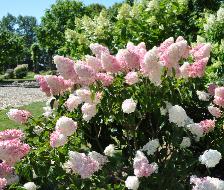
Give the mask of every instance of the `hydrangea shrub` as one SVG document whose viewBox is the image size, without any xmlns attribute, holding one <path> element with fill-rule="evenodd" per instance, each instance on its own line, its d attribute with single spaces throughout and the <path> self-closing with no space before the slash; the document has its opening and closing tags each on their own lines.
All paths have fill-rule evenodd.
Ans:
<svg viewBox="0 0 224 190">
<path fill-rule="evenodd" d="M 184 38 L 180 36 L 176 40 L 172 37 L 167 39 L 157 47 L 147 50 L 144 42 L 137 45 L 129 42 L 125 49 L 120 49 L 116 55 L 112 55 L 107 47 L 96 43 L 90 45 L 93 55 L 88 55 L 82 60 L 75 61 L 58 55 L 53 58 L 60 76 L 49 75 L 45 76 L 39 75 L 35 77 L 40 85 L 40 89 L 52 98 L 44 109 L 44 115 L 35 119 L 30 113 L 23 110 L 11 110 L 8 114 L 9 118 L 26 125 L 25 130 L 8 130 L 0 132 L 0 159 L 3 170 L 0 174 L 0 188 L 11 185 L 11 189 L 23 188 L 28 189 L 123 189 L 161 189 L 188 189 L 199 190 L 211 188 L 215 190 L 223 189 L 223 171 L 219 169 L 223 163 L 222 159 L 223 149 L 222 109 L 224 105 L 224 87 L 213 84 L 207 85 L 203 78 L 210 55 L 211 44 L 197 44 L 191 47 Z"/>
</svg>

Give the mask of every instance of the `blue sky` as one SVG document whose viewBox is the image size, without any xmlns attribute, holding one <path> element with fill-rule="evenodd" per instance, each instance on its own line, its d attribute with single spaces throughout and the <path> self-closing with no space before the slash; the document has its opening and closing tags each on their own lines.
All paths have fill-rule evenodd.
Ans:
<svg viewBox="0 0 224 190">
<path fill-rule="evenodd" d="M 20 14 L 26 16 L 24 15 L 31 16 L 35 16 L 40 22 L 40 17 L 43 16 L 45 10 L 51 7 L 49 6 L 57 1 L 55 0 L 0 0 L 0 19 L 8 13 L 10 13 L 16 16 L 17 16 Z M 121 2 L 121 0 L 81 0 L 83 2 L 87 5 L 93 3 L 99 3 L 104 5 L 108 7 L 112 5 L 113 3 L 117 2 Z"/>
</svg>

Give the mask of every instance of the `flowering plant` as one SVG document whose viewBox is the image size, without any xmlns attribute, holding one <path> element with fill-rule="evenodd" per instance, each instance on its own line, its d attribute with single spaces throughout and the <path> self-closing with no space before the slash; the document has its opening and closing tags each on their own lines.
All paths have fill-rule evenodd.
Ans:
<svg viewBox="0 0 224 190">
<path fill-rule="evenodd" d="M 22 188 L 31 189 L 121 189 L 157 189 L 189 189 L 191 183 L 194 189 L 200 190 L 214 186 L 218 190 L 223 189 L 223 181 L 217 178 L 221 176 L 218 166 L 222 165 L 223 144 L 222 113 L 222 107 L 224 107 L 224 87 L 213 84 L 204 92 L 206 82 L 201 79 L 205 73 L 206 65 L 210 56 L 210 44 L 201 44 L 191 47 L 184 38 L 180 36 L 175 40 L 171 37 L 158 46 L 148 51 L 143 42 L 135 46 L 133 43 L 128 43 L 125 49 L 120 49 L 116 55 L 111 55 L 109 49 L 99 44 L 91 44 L 90 48 L 95 56 L 88 55 L 84 60 L 75 61 L 61 56 L 55 56 L 54 61 L 61 76 L 36 76 L 42 91 L 53 97 L 43 116 L 39 118 L 34 118 L 26 112 L 19 110 L 10 111 L 8 115 L 12 118 L 22 119 L 23 123 L 27 122 L 27 126 L 24 131 L 8 130 L 0 133 L 0 149 L 3 148 L 7 152 L 6 156 L 0 154 L 0 160 L 10 168 L 1 174 L 1 189 L 7 184 L 14 169 L 20 180 L 9 188 L 16 189 L 21 184 L 27 183 Z M 12 156 L 9 151 L 15 140 L 17 150 L 25 149 L 22 154 L 18 150 Z M 27 113 L 26 120 L 18 115 Z M 14 160 L 7 160 L 13 156 Z"/>
</svg>

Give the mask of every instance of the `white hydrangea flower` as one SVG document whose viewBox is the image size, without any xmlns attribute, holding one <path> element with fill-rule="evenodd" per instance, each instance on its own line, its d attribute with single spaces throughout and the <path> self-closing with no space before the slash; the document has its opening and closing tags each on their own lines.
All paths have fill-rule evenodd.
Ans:
<svg viewBox="0 0 224 190">
<path fill-rule="evenodd" d="M 217 178 L 210 177 L 208 176 L 203 178 L 199 178 L 196 176 L 191 176 L 190 179 L 190 183 L 193 184 L 193 189 L 196 190 L 223 190 L 224 188 L 224 181 Z"/>
<path fill-rule="evenodd" d="M 135 176 L 128 176 L 125 182 L 125 186 L 129 189 L 133 190 L 137 190 L 139 186 L 139 181 L 137 177 Z"/>
<path fill-rule="evenodd" d="M 221 153 L 219 151 L 211 149 L 207 150 L 199 157 L 199 161 L 202 162 L 200 163 L 206 165 L 207 168 L 215 167 L 220 161 L 222 157 Z"/>
<path fill-rule="evenodd" d="M 124 113 L 129 113 L 127 114 L 134 112 L 136 108 L 136 103 L 131 97 L 130 99 L 126 99 L 122 104 L 122 109 Z"/>
<path fill-rule="evenodd" d="M 207 93 L 203 91 L 199 91 L 197 90 L 196 92 L 198 96 L 199 100 L 205 101 L 209 101 L 209 99 L 210 95 Z"/>
<path fill-rule="evenodd" d="M 91 103 L 84 103 L 81 108 L 83 115 L 83 119 L 88 122 L 91 118 L 95 116 L 97 112 L 96 105 L 97 104 Z"/>
<path fill-rule="evenodd" d="M 34 182 L 29 182 L 25 183 L 23 187 L 27 190 L 36 190 L 37 188 L 37 187 Z"/>
<path fill-rule="evenodd" d="M 115 146 L 112 144 L 111 144 L 107 146 L 104 151 L 104 154 L 111 157 L 114 155 L 115 150 Z"/>
<path fill-rule="evenodd" d="M 146 11 L 150 11 L 154 10 L 159 9 L 159 1 L 157 0 L 150 0 L 152 1 L 148 1 L 150 2 L 148 3 Z"/>
<path fill-rule="evenodd" d="M 123 19 L 129 18 L 130 16 L 130 15 L 132 8 L 129 4 L 125 3 L 124 2 L 120 8 L 119 7 L 117 18 L 118 20 Z"/>
<path fill-rule="evenodd" d="M 174 106 L 173 106 L 168 110 L 169 114 L 169 122 L 171 122 L 177 124 L 178 127 L 183 127 L 186 123 L 187 120 L 189 120 L 189 118 L 186 113 L 186 112 L 181 106 L 177 105 L 176 105 Z"/>
<path fill-rule="evenodd" d="M 180 148 L 186 148 L 191 146 L 191 141 L 189 137 L 183 137 L 182 141 L 180 145 Z"/>
<path fill-rule="evenodd" d="M 107 157 L 95 151 L 91 151 L 93 152 L 89 152 L 88 156 L 93 159 L 97 161 L 99 164 L 99 168 L 103 168 L 101 167 L 106 164 L 108 161 Z"/>
<path fill-rule="evenodd" d="M 141 150 L 144 151 L 148 152 L 147 153 L 147 155 L 153 155 L 157 150 L 159 146 L 160 146 L 159 141 L 158 139 L 153 139 L 155 140 L 151 140 L 146 144 L 145 144 Z"/>
<path fill-rule="evenodd" d="M 222 7 L 221 6 L 217 12 L 217 21 L 224 21 L 224 8 Z"/>
<path fill-rule="evenodd" d="M 216 20 L 216 16 L 213 14 L 209 14 L 207 17 L 207 22 L 208 23 L 204 24 L 204 30 L 207 31 L 213 26 Z"/>
<path fill-rule="evenodd" d="M 63 116 L 59 118 L 56 123 L 56 130 L 60 131 L 60 133 L 64 134 L 66 136 L 70 136 L 76 131 L 77 127 L 77 122 L 73 121 L 72 118 L 69 118 L 65 116 Z"/>
<path fill-rule="evenodd" d="M 197 142 L 198 141 L 199 141 L 200 138 L 204 136 L 204 131 L 200 124 L 194 123 L 193 124 L 189 124 L 185 127 L 195 136 Z"/>
</svg>

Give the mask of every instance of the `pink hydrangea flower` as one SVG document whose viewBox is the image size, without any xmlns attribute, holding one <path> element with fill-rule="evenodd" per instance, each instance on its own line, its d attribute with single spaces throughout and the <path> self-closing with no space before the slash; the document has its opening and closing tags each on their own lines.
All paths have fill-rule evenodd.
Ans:
<svg viewBox="0 0 224 190">
<path fill-rule="evenodd" d="M 72 81 L 68 80 L 63 80 L 65 79 L 61 76 L 50 75 L 46 75 L 45 78 L 50 89 L 51 94 L 54 95 L 58 95 L 64 92 L 73 86 L 74 83 Z"/>
<path fill-rule="evenodd" d="M 208 110 L 213 116 L 217 118 L 221 117 L 221 110 L 218 108 L 213 106 L 209 106 L 208 109 Z"/>
<path fill-rule="evenodd" d="M 152 49 L 147 52 L 144 57 L 144 62 L 141 63 L 141 71 L 142 71 L 144 75 L 146 75 L 151 72 L 158 63 L 159 61 L 159 57 L 157 53 L 157 49 L 156 47 Z"/>
<path fill-rule="evenodd" d="M 96 80 L 98 80 L 102 82 L 103 86 L 109 86 L 113 83 L 114 77 L 108 74 L 104 73 L 97 73 L 96 76 Z"/>
<path fill-rule="evenodd" d="M 185 40 L 181 37 L 178 38 L 175 43 L 173 41 L 175 40 L 172 38 L 170 38 L 165 41 L 164 44 L 161 44 L 162 46 L 158 48 L 158 51 L 160 55 L 160 59 L 167 68 L 173 68 L 178 72 L 179 65 L 178 61 L 179 62 L 181 58 L 188 58 L 189 54 L 189 47 L 186 40 Z"/>
<path fill-rule="evenodd" d="M 35 77 L 34 77 L 38 82 L 40 86 L 41 91 L 45 93 L 47 96 L 51 96 L 51 94 L 50 89 L 44 76 L 40 75 L 35 75 Z"/>
<path fill-rule="evenodd" d="M 215 120 L 211 120 L 208 119 L 201 121 L 199 124 L 202 128 L 205 134 L 209 133 L 211 131 L 215 128 Z"/>
<path fill-rule="evenodd" d="M 219 87 L 215 88 L 215 94 L 213 102 L 217 105 L 223 107 L 224 107 L 224 87 Z"/>
<path fill-rule="evenodd" d="M 67 99 L 65 103 L 65 107 L 66 107 L 69 112 L 70 110 L 70 112 L 75 110 L 78 106 L 79 105 L 82 103 L 82 99 L 79 97 L 72 94 L 71 93 L 68 99 Z"/>
<path fill-rule="evenodd" d="M 178 42 L 184 40 L 185 40 L 182 36 L 178 36 L 176 40 L 176 42 Z"/>
<path fill-rule="evenodd" d="M 66 136 L 70 136 L 73 135 L 77 128 L 77 122 L 73 121 L 72 119 L 65 116 L 63 116 L 59 118 L 56 123 L 56 131 L 58 131 L 62 134 Z"/>
<path fill-rule="evenodd" d="M 165 40 L 165 41 L 161 43 L 158 49 L 158 52 L 162 53 L 163 52 L 166 50 L 167 50 L 167 49 L 170 45 L 174 43 L 174 39 L 175 38 L 171 37 Z"/>
<path fill-rule="evenodd" d="M 102 71 L 103 68 L 102 67 L 101 60 L 97 58 L 92 56 L 86 55 L 86 64 L 93 69 L 95 73 Z"/>
<path fill-rule="evenodd" d="M 189 77 L 189 73 L 190 65 L 188 62 L 184 62 L 183 64 L 179 69 L 180 73 L 180 77 L 184 78 L 188 78 Z"/>
<path fill-rule="evenodd" d="M 74 68 L 75 66 L 75 70 L 77 74 L 79 77 L 80 78 L 93 78 L 95 77 L 95 73 L 93 69 L 86 64 L 85 62 L 79 61 L 75 64 Z"/>
<path fill-rule="evenodd" d="M 7 180 L 4 178 L 0 178 L 0 190 L 2 190 L 6 187 L 7 183 Z"/>
<path fill-rule="evenodd" d="M 101 56 L 102 65 L 104 70 L 107 72 L 116 73 L 121 70 L 121 67 L 119 63 L 116 58 L 117 57 L 115 57 L 112 55 L 105 53 L 104 52 Z"/>
<path fill-rule="evenodd" d="M 167 68 L 171 68 L 174 67 L 175 69 L 177 64 L 178 66 L 178 62 L 180 58 L 179 53 L 179 48 L 176 43 L 174 43 L 170 45 L 161 56 L 160 59 L 163 62 L 164 66 L 169 67 Z"/>
<path fill-rule="evenodd" d="M 57 55 L 55 56 L 54 57 L 54 62 L 56 65 L 57 69 L 60 74 L 64 79 L 69 80 L 69 79 L 73 81 L 74 82 L 78 81 L 77 80 L 77 75 L 74 69 L 74 64 L 76 63 L 72 60 L 68 58 L 66 58 L 62 56 Z"/>
<path fill-rule="evenodd" d="M 155 163 L 149 164 L 148 160 L 145 156 L 141 151 L 137 151 L 136 156 L 135 155 L 133 166 L 134 170 L 134 174 L 138 177 L 146 177 L 150 176 L 150 175 L 158 170 L 158 165 Z"/>
<path fill-rule="evenodd" d="M 60 131 L 54 131 L 50 136 L 50 143 L 51 147 L 55 148 L 65 145 L 67 142 L 67 136 L 63 135 L 65 134 L 60 133 Z"/>
<path fill-rule="evenodd" d="M 116 58 L 120 64 L 120 66 L 121 66 L 123 70 L 136 69 L 138 69 L 140 65 L 139 56 L 137 54 L 126 49 L 123 49 L 119 50 L 116 56 Z"/>
<path fill-rule="evenodd" d="M 153 84 L 157 86 L 161 84 L 162 66 L 161 61 L 160 63 L 157 51 L 158 52 L 156 47 L 154 47 L 154 48 L 150 50 L 145 54 L 144 61 L 145 62 L 141 63 L 141 71 L 143 74 L 143 75 L 148 77 Z"/>
<path fill-rule="evenodd" d="M 136 72 L 129 72 L 125 77 L 125 82 L 130 85 L 132 85 L 138 82 L 139 80 L 138 73 Z"/>
<path fill-rule="evenodd" d="M 92 94 L 90 90 L 87 88 L 79 88 L 81 89 L 77 89 L 75 92 L 76 95 L 80 98 L 81 98 L 82 102 L 91 102 L 92 99 L 91 98 Z"/>
<path fill-rule="evenodd" d="M 208 93 L 213 96 L 215 95 L 215 90 L 217 86 L 216 84 L 209 84 L 208 89 Z"/>
<path fill-rule="evenodd" d="M 108 161 L 107 156 L 105 156 L 95 151 L 91 151 L 93 152 L 89 152 L 88 156 L 92 159 L 97 161 L 99 164 L 99 169 L 101 169 Z"/>
<path fill-rule="evenodd" d="M 110 54 L 109 49 L 108 48 L 97 43 L 93 43 L 95 44 L 90 44 L 90 48 L 94 55 L 97 55 L 95 56 L 99 59 L 101 59 L 102 52 L 103 53 Z"/>
<path fill-rule="evenodd" d="M 219 87 L 215 88 L 215 96 L 218 96 L 224 98 L 224 87 Z"/>
<path fill-rule="evenodd" d="M 207 57 L 210 57 L 211 48 L 211 44 L 207 43 L 208 44 L 200 44 L 196 46 L 196 47 L 191 50 L 191 52 L 196 60 L 200 60 Z"/>
<path fill-rule="evenodd" d="M 83 114 L 83 118 L 85 121 L 89 121 L 91 118 L 95 116 L 97 112 L 96 108 L 96 104 L 88 103 L 84 103 L 82 107 L 81 108 Z"/>
<path fill-rule="evenodd" d="M 22 143 L 19 139 L 14 139 L 12 140 L 6 140 L 0 141 L 0 160 L 6 161 L 4 162 L 8 164 L 10 165 L 13 165 L 26 155 L 27 155 L 30 149 L 29 145 L 27 144 Z"/>
<path fill-rule="evenodd" d="M 191 65 L 190 66 L 188 71 L 189 73 L 189 77 L 195 78 L 197 77 L 201 78 L 199 77 L 203 77 L 205 70 L 205 68 L 207 64 L 209 58 L 207 57 L 205 58 L 204 58 L 200 60 L 197 61 Z"/>
<path fill-rule="evenodd" d="M 82 179 L 84 179 L 88 178 L 92 176 L 94 172 L 98 171 L 100 169 L 100 165 L 98 161 L 95 160 L 89 156 L 87 156 L 83 153 L 81 153 L 70 151 L 69 154 L 69 160 L 66 164 L 65 162 L 65 167 L 72 170 L 72 172 L 76 173 L 80 175 Z"/>
<path fill-rule="evenodd" d="M 22 139 L 24 137 L 24 133 L 20 130 L 16 129 L 6 129 L 8 130 L 0 131 L 0 141 L 5 140 L 10 140 L 18 138 L 18 139 Z"/>
<path fill-rule="evenodd" d="M 12 174 L 13 169 L 12 168 L 11 166 L 3 162 L 1 163 L 0 164 L 0 178 L 5 177 L 11 174 Z"/>
<path fill-rule="evenodd" d="M 7 114 L 10 120 L 12 120 L 18 123 L 23 124 L 27 122 L 29 117 L 31 116 L 31 113 L 29 111 L 23 110 L 14 109 L 10 109 L 8 113 Z"/>
<path fill-rule="evenodd" d="M 218 105 L 219 106 L 224 107 L 224 98 L 217 96 L 216 96 L 214 100 L 213 99 L 214 104 Z"/>
<path fill-rule="evenodd" d="M 139 43 L 136 47 L 133 43 L 129 42 L 127 44 L 127 48 L 130 52 L 135 54 L 135 56 L 136 54 L 139 60 L 139 63 L 135 63 L 138 64 L 138 68 L 140 63 L 141 64 L 144 60 L 144 57 L 147 52 L 145 43 L 143 42 Z"/>
</svg>

